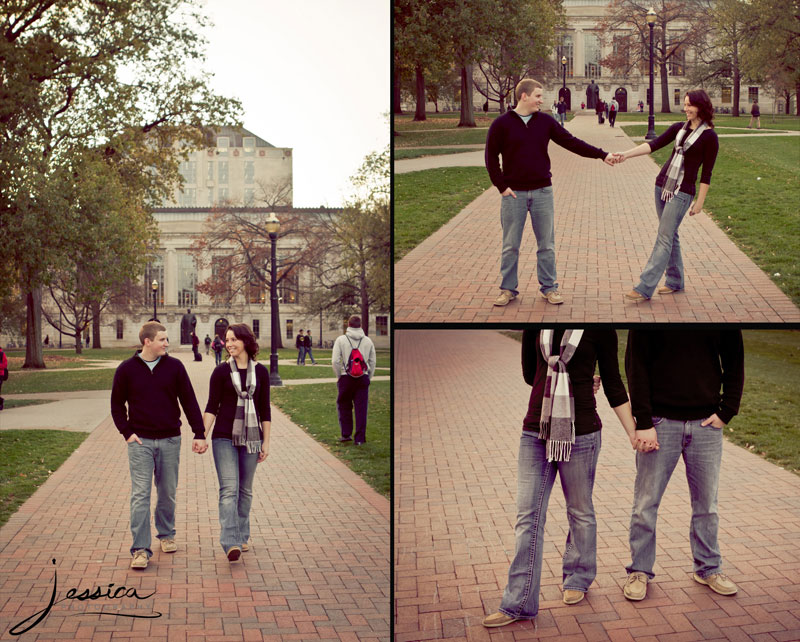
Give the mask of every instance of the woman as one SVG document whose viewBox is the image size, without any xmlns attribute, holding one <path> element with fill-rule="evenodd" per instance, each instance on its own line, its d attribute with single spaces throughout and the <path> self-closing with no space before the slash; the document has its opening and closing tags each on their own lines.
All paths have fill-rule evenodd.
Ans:
<svg viewBox="0 0 800 642">
<path fill-rule="evenodd" d="M 215 368 L 211 376 L 209 398 L 204 415 L 204 422 L 207 438 L 213 424 L 212 449 L 219 481 L 219 514 L 221 529 L 220 542 L 230 562 L 238 560 L 242 552 L 249 550 L 250 523 L 249 516 L 252 499 L 252 487 L 257 464 L 263 462 L 268 457 L 270 429 L 269 373 L 266 367 L 255 362 L 259 347 L 249 326 L 245 324 L 232 324 L 227 329 L 225 346 L 231 358 Z"/>
<path fill-rule="evenodd" d="M 612 329 L 559 330 L 524 330 L 522 348 L 523 376 L 532 387 L 528 411 L 524 420 L 518 462 L 517 514 L 515 555 L 509 570 L 508 579 L 499 610 L 482 621 L 486 628 L 501 627 L 518 620 L 534 618 L 538 612 L 544 528 L 549 498 L 558 471 L 566 501 L 569 528 L 563 559 L 563 602 L 574 605 L 583 599 L 596 574 L 596 523 L 592 501 L 592 492 L 601 442 L 600 435 L 602 424 L 596 410 L 593 387 L 595 366 L 599 365 L 605 395 L 623 426 L 631 443 L 635 444 L 635 424 L 627 394 L 619 373 L 616 332 Z"/>
<path fill-rule="evenodd" d="M 657 150 L 675 140 L 671 156 L 656 178 L 655 199 L 659 225 L 655 246 L 640 278 L 640 282 L 629 292 L 624 295 L 625 300 L 637 303 L 649 301 L 655 291 L 663 296 L 684 290 L 684 272 L 679 241 L 678 228 L 688 210 L 690 217 L 701 211 L 709 189 L 710 181 L 719 146 L 713 123 L 714 108 L 705 90 L 696 89 L 688 92 L 684 99 L 685 122 L 674 123 L 659 137 L 622 153 L 619 162 Z M 698 172 L 701 166 L 700 186 L 696 200 L 692 204 Z M 656 290 L 659 280 L 666 270 L 666 283 Z"/>
</svg>

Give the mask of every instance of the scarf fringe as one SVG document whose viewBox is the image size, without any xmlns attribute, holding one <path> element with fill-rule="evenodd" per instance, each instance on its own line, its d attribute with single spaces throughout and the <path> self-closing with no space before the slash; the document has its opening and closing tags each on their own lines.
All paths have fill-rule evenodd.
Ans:
<svg viewBox="0 0 800 642">
<path fill-rule="evenodd" d="M 546 446 L 546 455 L 548 461 L 560 461 L 569 462 L 571 454 L 572 442 L 568 441 L 558 441 L 548 440 Z"/>
</svg>

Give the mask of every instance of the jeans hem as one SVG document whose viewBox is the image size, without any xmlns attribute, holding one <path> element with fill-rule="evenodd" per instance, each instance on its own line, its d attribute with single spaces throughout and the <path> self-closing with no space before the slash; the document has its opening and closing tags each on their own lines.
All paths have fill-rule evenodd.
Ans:
<svg viewBox="0 0 800 642">
<path fill-rule="evenodd" d="M 498 610 L 498 611 L 509 617 L 522 620 L 530 620 L 534 619 L 537 615 L 523 615 L 515 614 L 501 607 Z"/>
</svg>

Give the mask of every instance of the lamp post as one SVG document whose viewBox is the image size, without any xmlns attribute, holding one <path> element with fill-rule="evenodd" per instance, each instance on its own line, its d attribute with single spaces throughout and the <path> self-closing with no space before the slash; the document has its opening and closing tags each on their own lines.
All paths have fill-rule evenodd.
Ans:
<svg viewBox="0 0 800 642">
<path fill-rule="evenodd" d="M 153 320 L 158 322 L 157 315 L 157 293 L 159 286 L 158 282 L 154 279 L 151 284 L 151 288 L 153 293 L 153 307 L 154 305 Z"/>
<path fill-rule="evenodd" d="M 279 221 L 273 211 L 265 223 L 265 227 L 269 235 L 271 242 L 271 276 L 270 289 L 271 311 L 271 343 L 270 366 L 270 386 L 275 387 L 279 387 L 283 385 L 278 370 L 278 356 L 277 352 L 278 340 L 280 329 L 278 313 L 277 280 L 276 243 L 280 225 Z"/>
<path fill-rule="evenodd" d="M 649 28 L 650 43 L 649 56 L 649 65 L 650 69 L 649 84 L 649 92 L 650 96 L 649 105 L 648 130 L 645 137 L 647 141 L 657 138 L 654 127 L 654 71 L 653 48 L 653 30 L 657 15 L 654 9 L 651 7 L 646 14 L 646 18 Z"/>
<path fill-rule="evenodd" d="M 562 66 L 562 90 L 565 96 L 565 91 L 566 85 L 565 87 L 566 68 L 567 60 L 565 56 L 562 56 L 561 62 Z"/>
</svg>

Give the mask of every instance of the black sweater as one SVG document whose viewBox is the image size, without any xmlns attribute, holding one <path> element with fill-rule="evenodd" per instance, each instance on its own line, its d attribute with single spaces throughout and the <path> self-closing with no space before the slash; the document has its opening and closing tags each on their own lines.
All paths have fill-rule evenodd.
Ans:
<svg viewBox="0 0 800 642">
<path fill-rule="evenodd" d="M 111 396 L 111 413 L 116 427 L 127 441 L 134 432 L 139 438 L 161 439 L 180 435 L 180 416 L 179 399 L 196 439 L 202 439 L 204 432 L 202 417 L 189 377 L 182 362 L 167 355 L 162 356 L 151 373 L 149 366 L 138 356 L 138 351 L 133 357 L 126 360 L 117 368 L 113 382 Z"/>
<path fill-rule="evenodd" d="M 527 125 L 513 109 L 496 118 L 490 127 L 488 132 L 485 152 L 485 163 L 492 182 L 502 194 L 509 186 L 513 190 L 533 190 L 551 185 L 550 161 L 547 150 L 550 140 L 576 154 L 590 158 L 605 158 L 606 152 L 573 136 L 550 115 L 540 111 L 533 113 Z M 503 160 L 501 170 L 499 157 L 502 153 Z"/>
<path fill-rule="evenodd" d="M 701 183 L 710 184 L 713 169 L 718 152 L 719 146 L 717 134 L 713 129 L 709 128 L 704 131 L 684 153 L 684 177 L 678 191 L 692 195 L 696 193 L 695 185 L 697 181 L 697 175 L 701 165 L 703 169 L 700 179 Z M 686 122 L 680 121 L 673 124 L 661 135 L 648 143 L 652 151 L 660 149 L 673 142 L 681 128 L 685 126 Z M 668 160 L 663 166 L 656 179 L 656 185 L 662 188 L 666 181 L 667 169 L 674 154 L 674 147 Z"/>
<path fill-rule="evenodd" d="M 602 423 L 596 411 L 596 404 L 593 389 L 594 364 L 598 364 L 604 393 L 613 409 L 628 401 L 628 396 L 620 376 L 617 349 L 617 335 L 613 329 L 586 329 L 574 354 L 566 367 L 572 384 L 575 409 L 575 435 L 588 434 L 602 429 Z M 538 330 L 525 330 L 523 334 L 522 361 L 524 379 L 532 387 L 528 411 L 523 423 L 523 430 L 538 432 L 547 373 L 547 365 L 540 351 Z M 559 346 L 564 333 L 564 329 L 556 329 L 554 333 L 554 345 Z"/>
<path fill-rule="evenodd" d="M 706 418 L 715 413 L 726 424 L 738 413 L 744 382 L 744 352 L 741 330 L 666 329 L 662 330 L 629 330 L 625 366 L 630 389 L 633 413 L 637 423 L 637 430 L 653 428 L 653 416 L 686 421 Z"/>
<path fill-rule="evenodd" d="M 222 438 L 231 439 L 233 423 L 238 400 L 231 378 L 230 364 L 224 362 L 215 368 L 212 374 L 209 386 L 209 397 L 205 411 L 216 416 L 212 437 L 214 439 Z M 255 367 L 256 381 L 256 388 L 254 399 L 260 427 L 260 422 L 271 420 L 269 389 L 269 372 L 264 365 L 257 363 Z M 239 369 L 242 390 L 246 389 L 246 369 Z"/>
</svg>

